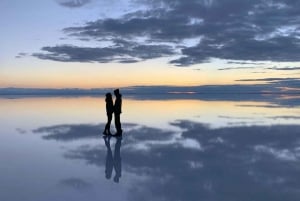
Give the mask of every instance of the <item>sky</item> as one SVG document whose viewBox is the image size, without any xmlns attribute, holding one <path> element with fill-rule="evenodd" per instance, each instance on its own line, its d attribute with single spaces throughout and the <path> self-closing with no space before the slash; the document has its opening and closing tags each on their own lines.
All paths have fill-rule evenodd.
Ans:
<svg viewBox="0 0 300 201">
<path fill-rule="evenodd" d="M 289 87 L 286 83 L 300 83 L 300 2 L 296 0 L 173 0 L 37 0 L 19 1 L 15 0 L 0 0 L 0 24 L 1 28 L 0 45 L 0 87 L 63 88 L 88 88 L 166 85 L 187 86 L 210 85 L 220 85 L 270 83 L 285 83 L 285 87 Z"/>
</svg>

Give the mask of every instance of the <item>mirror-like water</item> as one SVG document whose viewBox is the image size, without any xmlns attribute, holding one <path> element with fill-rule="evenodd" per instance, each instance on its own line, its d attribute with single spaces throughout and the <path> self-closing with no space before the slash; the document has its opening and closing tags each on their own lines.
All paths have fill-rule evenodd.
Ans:
<svg viewBox="0 0 300 201">
<path fill-rule="evenodd" d="M 233 101 L 173 100 L 144 100 L 124 99 L 121 119 L 124 133 L 122 138 L 103 138 L 102 133 L 106 120 L 104 98 L 79 97 L 81 98 L 36 98 L 0 99 L 0 119 L 1 123 L 0 142 L 0 200 L 12 201 L 101 200 L 112 201 L 125 200 L 186 200 L 190 201 L 197 200 L 296 200 L 300 195 L 300 107 L 267 103 L 269 102 Z"/>
</svg>

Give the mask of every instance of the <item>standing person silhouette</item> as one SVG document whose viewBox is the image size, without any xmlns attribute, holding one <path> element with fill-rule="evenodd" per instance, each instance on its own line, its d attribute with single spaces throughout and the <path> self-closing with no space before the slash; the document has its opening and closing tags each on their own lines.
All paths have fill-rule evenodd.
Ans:
<svg viewBox="0 0 300 201">
<path fill-rule="evenodd" d="M 122 131 L 120 119 L 120 115 L 122 112 L 122 96 L 119 91 L 119 89 L 115 89 L 117 90 L 114 90 L 114 94 L 116 98 L 115 100 L 114 109 L 115 126 L 117 131 L 115 135 L 117 136 L 121 136 L 122 135 Z"/>
<path fill-rule="evenodd" d="M 107 118 L 107 122 L 105 128 L 105 130 L 103 132 L 104 135 L 111 135 L 110 128 L 111 123 L 112 119 L 112 115 L 114 111 L 113 101 L 111 93 L 106 93 L 106 100 L 105 98 L 106 104 L 106 108 Z"/>
</svg>

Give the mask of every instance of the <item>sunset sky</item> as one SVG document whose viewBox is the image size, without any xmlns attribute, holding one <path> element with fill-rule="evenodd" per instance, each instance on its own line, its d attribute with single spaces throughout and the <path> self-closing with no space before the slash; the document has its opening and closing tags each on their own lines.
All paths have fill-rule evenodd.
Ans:
<svg viewBox="0 0 300 201">
<path fill-rule="evenodd" d="M 0 24 L 1 28 L 0 47 L 0 87 L 69 88 L 85 88 L 118 87 L 142 85 L 173 85 L 180 86 L 203 85 L 248 84 L 279 80 L 294 81 L 299 81 L 300 73 L 300 2 L 296 0 L 281 1 L 277 0 L 164 0 L 30 0 L 23 1 L 14 0 L 0 0 Z"/>
</svg>

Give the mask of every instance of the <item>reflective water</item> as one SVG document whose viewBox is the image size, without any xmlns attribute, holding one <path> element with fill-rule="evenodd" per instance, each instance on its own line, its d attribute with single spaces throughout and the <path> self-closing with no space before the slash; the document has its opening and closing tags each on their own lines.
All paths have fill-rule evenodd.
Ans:
<svg viewBox="0 0 300 201">
<path fill-rule="evenodd" d="M 206 200 L 244 201 L 251 200 L 297 200 L 300 196 L 300 104 L 283 104 L 289 97 L 284 98 L 276 104 L 268 102 L 234 101 L 172 100 L 146 100 L 124 99 L 122 119 L 124 134 L 122 138 L 103 138 L 102 133 L 106 121 L 104 99 L 98 98 L 84 97 L 80 98 L 0 98 L 0 120 L 1 124 L 0 145 L 0 201 L 24 201 L 103 200 L 107 201 L 130 200 L 160 201 L 165 200 L 191 201 Z"/>
</svg>

